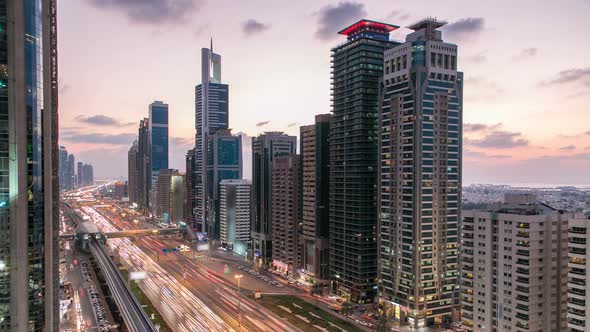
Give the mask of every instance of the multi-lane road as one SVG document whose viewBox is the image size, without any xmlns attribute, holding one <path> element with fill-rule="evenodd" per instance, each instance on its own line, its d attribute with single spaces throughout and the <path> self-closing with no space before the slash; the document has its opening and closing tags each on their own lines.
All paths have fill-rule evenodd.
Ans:
<svg viewBox="0 0 590 332">
<path fill-rule="evenodd" d="M 144 237 L 135 241 L 125 238 L 108 240 L 108 244 L 125 265 L 132 271 L 146 271 L 149 277 L 138 284 L 174 331 L 299 331 L 270 311 L 260 306 L 244 296 L 238 298 L 235 285 L 229 282 L 200 262 L 184 257 L 184 259 L 163 259 L 158 261 L 157 255 L 165 246 L 162 240 L 155 237 Z M 123 221 L 104 204 L 98 200 L 95 206 L 87 205 L 74 207 L 85 214 L 105 232 L 138 229 L 137 225 Z M 238 312 L 238 300 L 241 304 Z"/>
</svg>

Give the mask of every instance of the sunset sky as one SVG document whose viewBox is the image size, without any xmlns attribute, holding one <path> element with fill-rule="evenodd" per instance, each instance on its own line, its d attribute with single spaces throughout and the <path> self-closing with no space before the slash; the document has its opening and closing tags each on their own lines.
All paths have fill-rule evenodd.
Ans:
<svg viewBox="0 0 590 332">
<path fill-rule="evenodd" d="M 312 123 L 314 114 L 330 112 L 330 48 L 346 40 L 337 31 L 363 17 L 404 27 L 428 15 L 450 22 L 443 30 L 443 39 L 459 46 L 458 68 L 464 72 L 464 183 L 540 184 L 590 184 L 590 45 L 588 41 L 590 0 L 535 1 L 529 0 L 366 1 L 280 0 L 61 0 L 58 7 L 60 98 L 60 142 L 80 161 L 92 163 L 96 179 L 127 177 L 127 151 L 136 134 L 139 120 L 148 115 L 148 104 L 160 99 L 170 105 L 170 167 L 184 171 L 184 155 L 194 141 L 194 86 L 200 83 L 200 48 L 208 47 L 212 36 L 215 52 L 222 55 L 222 80 L 230 86 L 230 125 L 235 133 L 242 132 L 252 136 L 264 131 L 279 130 L 296 135 L 301 125 Z M 402 28 L 392 33 L 392 39 L 403 40 L 409 29 Z"/>
</svg>

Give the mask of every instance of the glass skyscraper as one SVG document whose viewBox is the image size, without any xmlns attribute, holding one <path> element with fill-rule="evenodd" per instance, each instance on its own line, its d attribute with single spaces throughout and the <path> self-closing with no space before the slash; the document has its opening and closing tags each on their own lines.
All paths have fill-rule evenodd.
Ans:
<svg viewBox="0 0 590 332">
<path fill-rule="evenodd" d="M 169 147 L 168 109 L 168 105 L 160 101 L 156 101 L 149 105 L 149 111 L 150 152 L 150 161 L 152 174 L 157 176 L 157 172 L 162 169 L 168 169 L 169 157 L 168 151 Z"/>
<path fill-rule="evenodd" d="M 463 74 L 457 71 L 457 46 L 443 41 L 441 31 L 436 30 L 445 24 L 429 18 L 407 27 L 415 31 L 406 36 L 406 42 L 385 51 L 380 118 L 379 142 L 380 147 L 379 206 L 379 261 L 380 267 L 379 282 L 380 298 L 396 318 L 415 327 L 451 321 L 453 310 L 459 308 L 458 269 L 459 229 L 461 194 L 462 107 Z"/>
<path fill-rule="evenodd" d="M 376 295 L 377 257 L 377 202 L 376 195 L 378 164 L 378 126 L 379 82 L 383 74 L 383 51 L 397 44 L 389 40 L 389 34 L 396 26 L 368 20 L 362 20 L 338 32 L 347 37 L 347 42 L 332 49 L 333 78 L 332 83 L 333 105 L 333 115 L 330 131 L 330 182 L 329 233 L 330 267 L 333 291 L 356 302 L 372 302 Z"/>
<path fill-rule="evenodd" d="M 230 130 L 218 130 L 207 137 L 206 176 L 207 218 L 207 231 L 210 238 L 216 239 L 220 239 L 220 182 L 223 180 L 236 179 L 242 179 L 242 170 L 241 137 L 232 135 Z"/>
<path fill-rule="evenodd" d="M 1 0 L 0 6 L 0 330 L 25 331 L 57 331 L 59 326 L 58 307 L 58 261 L 59 179 L 58 175 L 59 153 L 57 142 L 57 74 L 56 3 L 51 0 L 33 0 L 11 1 Z"/>
<path fill-rule="evenodd" d="M 208 149 L 208 137 L 218 130 L 227 130 L 229 119 L 228 106 L 229 85 L 221 83 L 221 56 L 213 52 L 213 43 L 210 48 L 201 48 L 202 76 L 201 83 L 195 87 L 195 140 L 194 175 L 193 179 L 195 187 L 194 196 L 194 226 L 199 230 L 205 232 L 209 230 L 208 220 L 213 214 L 208 211 L 211 200 L 207 193 L 207 188 L 212 188 L 208 183 L 206 154 Z"/>
</svg>

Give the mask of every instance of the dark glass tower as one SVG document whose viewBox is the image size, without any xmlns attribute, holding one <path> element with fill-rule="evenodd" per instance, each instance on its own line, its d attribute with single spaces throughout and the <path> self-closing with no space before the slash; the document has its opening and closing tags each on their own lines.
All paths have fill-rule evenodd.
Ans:
<svg viewBox="0 0 590 332">
<path fill-rule="evenodd" d="M 168 142 L 169 138 L 168 117 L 168 105 L 160 101 L 156 101 L 149 105 L 149 111 L 150 152 L 150 160 L 152 173 L 152 177 L 157 177 L 157 172 L 162 169 L 168 169 L 169 157 L 168 151 L 169 147 Z"/>
<path fill-rule="evenodd" d="M 43 0 L 1 1 L 0 2 L 0 133 L 0 280 L 0 331 L 57 331 L 59 326 L 58 306 L 58 263 L 59 179 L 58 175 L 59 153 L 57 142 L 57 71 L 56 12 L 55 1 Z"/>
<path fill-rule="evenodd" d="M 377 127 L 379 94 L 379 82 L 383 74 L 383 51 L 397 44 L 389 40 L 389 32 L 397 28 L 396 26 L 367 20 L 362 20 L 338 32 L 347 36 L 347 42 L 332 49 L 333 79 L 332 77 L 333 111 L 330 140 L 330 241 L 330 267 L 333 291 L 341 295 L 349 296 L 353 302 L 371 302 L 376 297 L 377 258 L 377 207 L 376 196 L 378 161 Z"/>
<path fill-rule="evenodd" d="M 230 130 L 216 130 L 215 133 L 209 135 L 207 140 L 206 175 L 207 219 L 207 231 L 210 238 L 216 239 L 220 239 L 220 181 L 228 179 L 238 179 L 242 178 L 242 170 L 241 137 L 232 135 Z"/>
<path fill-rule="evenodd" d="M 394 309 L 392 313 L 400 320 L 417 327 L 451 321 L 453 310 L 459 306 L 458 261 L 459 240 L 458 227 L 461 199 L 462 102 L 463 74 L 457 71 L 457 46 L 443 41 L 441 31 L 436 30 L 445 24 L 432 19 L 426 19 L 408 27 L 415 31 L 406 36 L 406 42 L 385 52 L 380 121 L 380 181 L 379 185 L 380 255 L 379 287 L 381 300 Z"/>
</svg>

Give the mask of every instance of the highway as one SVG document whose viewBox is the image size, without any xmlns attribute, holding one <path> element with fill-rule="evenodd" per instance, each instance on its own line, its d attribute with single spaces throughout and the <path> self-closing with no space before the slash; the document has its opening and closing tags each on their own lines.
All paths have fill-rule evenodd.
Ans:
<svg viewBox="0 0 590 332">
<path fill-rule="evenodd" d="M 116 266 L 106 252 L 103 246 L 94 240 L 91 240 L 90 249 L 105 276 L 108 285 L 112 295 L 123 317 L 129 331 L 134 332 L 156 332 L 155 328 L 139 303 L 127 285 L 124 279 Z"/>
<path fill-rule="evenodd" d="M 300 331 L 275 314 L 246 297 L 243 288 L 241 294 L 240 310 L 238 313 L 238 298 L 235 283 L 231 283 L 219 276 L 218 271 L 213 271 L 198 262 L 187 258 L 181 262 L 180 254 L 170 254 L 166 257 L 178 259 L 158 259 L 159 252 L 171 244 L 158 237 L 142 237 L 134 240 L 127 238 L 109 238 L 108 245 L 120 258 L 122 263 L 132 271 L 147 271 L 148 278 L 137 283 L 164 318 L 173 331 L 280 331 L 291 332 Z M 94 223 L 105 233 L 118 232 L 122 231 L 131 233 L 146 226 L 122 221 L 113 210 L 97 201 L 95 205 L 78 205 L 72 206 L 78 215 Z"/>
</svg>

